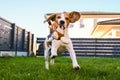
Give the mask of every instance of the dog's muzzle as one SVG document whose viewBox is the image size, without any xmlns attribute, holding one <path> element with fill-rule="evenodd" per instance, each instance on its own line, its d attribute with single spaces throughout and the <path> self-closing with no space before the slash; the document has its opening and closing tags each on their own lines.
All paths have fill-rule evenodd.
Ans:
<svg viewBox="0 0 120 80">
<path fill-rule="evenodd" d="M 64 30 L 65 28 L 65 21 L 62 20 L 59 22 L 60 28 Z"/>
<path fill-rule="evenodd" d="M 61 20 L 60 23 L 60 25 L 64 25 L 65 23 L 65 21 Z"/>
</svg>

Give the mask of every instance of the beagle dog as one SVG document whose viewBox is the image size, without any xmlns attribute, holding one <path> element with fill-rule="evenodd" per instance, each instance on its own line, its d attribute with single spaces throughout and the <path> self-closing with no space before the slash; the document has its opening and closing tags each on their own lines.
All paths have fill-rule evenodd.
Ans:
<svg viewBox="0 0 120 80">
<path fill-rule="evenodd" d="M 72 42 L 70 38 L 69 37 L 68 32 L 68 28 L 70 23 L 73 23 L 79 20 L 80 16 L 80 13 L 75 11 L 68 13 L 66 12 L 53 14 L 48 17 L 45 21 L 46 22 L 48 22 L 49 24 L 50 22 L 49 26 L 53 27 L 49 29 L 52 29 L 50 35 L 49 33 L 49 37 L 46 38 L 44 42 L 44 50 L 45 64 L 45 68 L 48 69 L 49 69 L 49 65 L 48 58 L 50 53 L 51 53 L 50 58 L 51 56 L 50 64 L 52 64 L 53 66 L 54 62 L 54 58 L 57 57 L 58 52 L 59 53 L 63 53 L 66 49 L 70 54 L 70 56 L 72 60 L 72 64 L 74 69 L 79 70 L 80 68 L 80 67 L 77 61 L 75 51 L 74 51 Z M 50 24 L 51 20 L 54 23 L 51 23 Z M 47 44 L 50 43 L 52 44 Z M 54 28 L 56 29 L 53 29 Z"/>
</svg>

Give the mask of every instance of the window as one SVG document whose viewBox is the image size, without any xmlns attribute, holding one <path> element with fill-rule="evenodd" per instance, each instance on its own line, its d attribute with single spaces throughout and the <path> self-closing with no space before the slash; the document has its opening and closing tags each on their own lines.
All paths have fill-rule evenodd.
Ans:
<svg viewBox="0 0 120 80">
<path fill-rule="evenodd" d="M 83 19 L 80 19 L 80 28 L 84 28 L 85 26 L 83 22 Z"/>
<path fill-rule="evenodd" d="M 86 26 L 84 24 L 80 24 L 80 28 L 84 28 Z"/>
<path fill-rule="evenodd" d="M 97 19 L 94 19 L 94 27 L 97 23 Z"/>
<path fill-rule="evenodd" d="M 74 26 L 75 25 L 71 24 L 70 23 L 69 28 L 73 28 Z"/>
</svg>

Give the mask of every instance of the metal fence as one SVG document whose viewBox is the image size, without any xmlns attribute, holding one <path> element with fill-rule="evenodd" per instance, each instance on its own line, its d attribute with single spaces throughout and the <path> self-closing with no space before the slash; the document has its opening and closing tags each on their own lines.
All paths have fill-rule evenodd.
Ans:
<svg viewBox="0 0 120 80">
<path fill-rule="evenodd" d="M 120 57 L 120 38 L 71 38 L 73 45 L 75 51 L 77 56 L 97 56 L 101 57 L 99 56 L 104 57 Z M 43 55 L 43 49 L 44 51 L 43 47 L 43 43 L 45 39 L 46 38 L 37 38 L 37 43 L 41 44 L 39 45 L 39 49 L 37 51 L 37 55 Z M 66 50 L 65 53 L 61 54 L 64 55 L 69 55 L 69 54 Z"/>
<path fill-rule="evenodd" d="M 4 51 L 2 52 L 7 51 L 14 51 L 16 52 L 16 56 L 18 51 L 26 52 L 30 53 L 28 52 L 33 52 L 33 46 L 34 38 L 34 34 L 30 33 L 32 32 L 27 31 L 24 29 L 18 26 L 14 23 L 7 21 L 7 20 L 0 17 L 0 51 Z"/>
</svg>

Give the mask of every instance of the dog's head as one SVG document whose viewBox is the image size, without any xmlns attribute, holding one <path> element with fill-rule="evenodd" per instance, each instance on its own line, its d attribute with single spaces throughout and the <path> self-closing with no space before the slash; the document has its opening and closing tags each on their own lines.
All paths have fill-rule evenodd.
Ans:
<svg viewBox="0 0 120 80">
<path fill-rule="evenodd" d="M 66 12 L 53 14 L 48 17 L 45 21 L 45 22 L 54 21 L 62 28 L 64 28 L 68 27 L 69 23 L 73 23 L 77 21 L 77 19 L 78 21 L 80 17 L 80 13 L 75 11 L 68 13 Z"/>
</svg>

